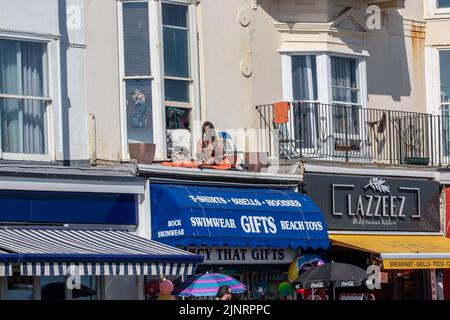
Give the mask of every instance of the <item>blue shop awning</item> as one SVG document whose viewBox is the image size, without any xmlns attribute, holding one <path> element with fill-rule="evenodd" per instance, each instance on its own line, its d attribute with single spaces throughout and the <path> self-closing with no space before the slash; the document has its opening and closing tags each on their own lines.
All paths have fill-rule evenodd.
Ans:
<svg viewBox="0 0 450 320">
<path fill-rule="evenodd" d="M 0 276 L 7 276 L 12 274 L 10 266 L 16 264 L 20 265 L 21 274 L 25 276 L 52 276 L 72 274 L 87 275 L 151 275 L 155 276 L 184 275 L 193 274 L 198 263 L 203 262 L 203 257 L 160 243 L 137 236 L 125 231 L 56 229 L 6 229 L 0 229 Z"/>
<path fill-rule="evenodd" d="M 175 246 L 222 246 L 245 247 L 262 247 L 321 248 L 329 248 L 329 240 L 323 215 L 321 211 L 308 196 L 288 190 L 272 189 L 239 188 L 173 185 L 167 184 L 152 184 L 150 189 L 152 229 L 152 239 Z"/>
</svg>

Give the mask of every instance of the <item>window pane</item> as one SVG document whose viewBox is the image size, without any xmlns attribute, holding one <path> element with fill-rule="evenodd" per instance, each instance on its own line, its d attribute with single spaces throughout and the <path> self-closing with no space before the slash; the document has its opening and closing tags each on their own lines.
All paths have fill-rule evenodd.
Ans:
<svg viewBox="0 0 450 320">
<path fill-rule="evenodd" d="M 137 76 L 135 75 L 145 76 L 151 74 L 150 63 L 150 50 L 149 27 L 149 21 L 148 4 L 145 2 L 141 3 L 123 3 L 123 31 L 125 76 Z"/>
<path fill-rule="evenodd" d="M 440 51 L 440 66 L 441 88 L 441 101 L 444 103 L 449 103 L 450 101 L 450 51 Z"/>
<path fill-rule="evenodd" d="M 135 80 L 126 80 L 126 103 L 127 125 L 128 143 L 152 143 L 153 141 L 152 106 L 151 80 L 143 80 L 139 81 Z"/>
<path fill-rule="evenodd" d="M 165 80 L 165 100 L 167 101 L 184 102 L 189 102 L 189 82 L 187 81 L 171 80 Z"/>
<path fill-rule="evenodd" d="M 40 277 L 41 295 L 41 300 L 65 300 L 65 289 L 66 281 L 64 276 L 47 276 L 43 277 Z M 96 278 L 95 276 L 80 276 L 81 283 L 79 289 L 75 288 L 72 291 L 72 300 L 96 300 L 96 286 L 95 282 Z"/>
<path fill-rule="evenodd" d="M 165 75 L 170 76 L 188 78 L 189 76 L 189 65 L 188 42 L 188 31 L 180 29 L 176 29 L 168 27 L 164 27 L 163 35 L 164 39 L 164 59 Z"/>
<path fill-rule="evenodd" d="M 162 3 L 162 11 L 163 25 L 167 25 L 174 26 L 183 27 L 187 28 L 188 21 L 187 18 L 188 11 L 188 7 L 184 5 L 179 5 L 166 3 Z"/>
<path fill-rule="evenodd" d="M 81 285 L 80 289 L 75 289 L 72 291 L 72 295 L 74 300 L 96 300 L 96 277 L 94 276 L 81 276 Z"/>
<path fill-rule="evenodd" d="M 333 122 L 334 132 L 339 134 L 358 135 L 360 131 L 359 128 L 359 120 L 360 106 L 350 106 L 333 104 Z"/>
<path fill-rule="evenodd" d="M 33 96 L 47 96 L 47 81 L 46 76 L 47 62 L 46 45 L 42 43 L 33 42 L 17 41 L 0 39 L 0 93 Z"/>
<path fill-rule="evenodd" d="M 442 127 L 443 135 L 443 151 L 445 156 L 449 156 L 450 154 L 450 106 L 448 105 L 444 105 L 442 109 L 443 121 L 443 129 Z"/>
<path fill-rule="evenodd" d="M 437 7 L 440 8 L 450 8 L 450 0 L 437 0 Z"/>
<path fill-rule="evenodd" d="M 32 277 L 25 276 L 21 276 L 16 272 L 13 277 L 7 277 L 8 285 L 7 296 L 7 300 L 34 300 L 33 293 L 33 286 Z"/>
<path fill-rule="evenodd" d="M 292 56 L 292 70 L 293 92 L 293 96 L 294 100 L 307 100 L 305 101 L 317 100 L 317 79 L 316 56 Z"/>
<path fill-rule="evenodd" d="M 333 102 L 340 102 L 357 103 L 359 102 L 359 98 L 357 78 L 357 62 L 355 59 L 338 57 L 331 57 L 332 67 L 332 76 L 333 98 Z"/>
<path fill-rule="evenodd" d="M 44 154 L 48 153 L 47 142 L 47 103 L 43 101 L 30 100 L 26 99 L 12 99 L 0 98 L 1 139 L 3 152 L 14 153 L 39 154 Z"/>
<path fill-rule="evenodd" d="M 172 107 L 166 107 L 166 128 L 169 129 L 189 129 L 190 127 L 190 115 L 191 109 L 174 107 L 170 106 Z"/>
</svg>

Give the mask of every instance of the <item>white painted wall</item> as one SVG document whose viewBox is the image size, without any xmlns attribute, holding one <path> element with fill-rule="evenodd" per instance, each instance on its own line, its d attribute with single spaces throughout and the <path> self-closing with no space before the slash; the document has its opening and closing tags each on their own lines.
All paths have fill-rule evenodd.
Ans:
<svg viewBox="0 0 450 320">
<path fill-rule="evenodd" d="M 40 33 L 57 34 L 59 33 L 58 18 L 58 0 L 39 0 L 39 5 L 36 5 L 36 1 L 30 0 L 0 0 L 0 28 L 23 31 Z"/>
<path fill-rule="evenodd" d="M 86 43 L 88 49 L 86 55 L 86 77 L 87 109 L 89 113 L 93 113 L 96 118 L 96 134 L 97 158 L 101 160 L 114 161 L 121 161 L 121 140 L 119 86 L 119 65 L 117 13 L 117 5 L 116 1 L 104 0 L 85 0 L 86 24 Z"/>
</svg>

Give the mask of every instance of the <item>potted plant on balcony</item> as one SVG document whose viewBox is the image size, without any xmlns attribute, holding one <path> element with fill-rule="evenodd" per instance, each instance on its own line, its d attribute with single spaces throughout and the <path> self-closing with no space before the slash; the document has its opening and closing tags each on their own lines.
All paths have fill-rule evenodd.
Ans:
<svg viewBox="0 0 450 320">
<path fill-rule="evenodd" d="M 401 133 L 401 143 L 400 148 L 404 148 L 406 152 L 404 160 L 405 164 L 414 165 L 429 165 L 430 161 L 430 157 L 427 157 L 425 148 L 426 140 L 426 133 L 424 132 L 424 128 L 419 128 L 409 123 Z"/>
</svg>

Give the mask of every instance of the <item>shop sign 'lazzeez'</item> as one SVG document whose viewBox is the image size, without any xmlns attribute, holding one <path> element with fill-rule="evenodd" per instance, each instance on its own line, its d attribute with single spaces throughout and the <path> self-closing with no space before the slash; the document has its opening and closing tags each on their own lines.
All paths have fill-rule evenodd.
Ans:
<svg viewBox="0 0 450 320">
<path fill-rule="evenodd" d="M 386 177 L 333 175 L 307 174 L 305 178 L 305 191 L 325 213 L 328 230 L 361 231 L 440 232 L 439 203 L 439 184 L 434 181 L 422 179 L 401 179 Z"/>
</svg>

